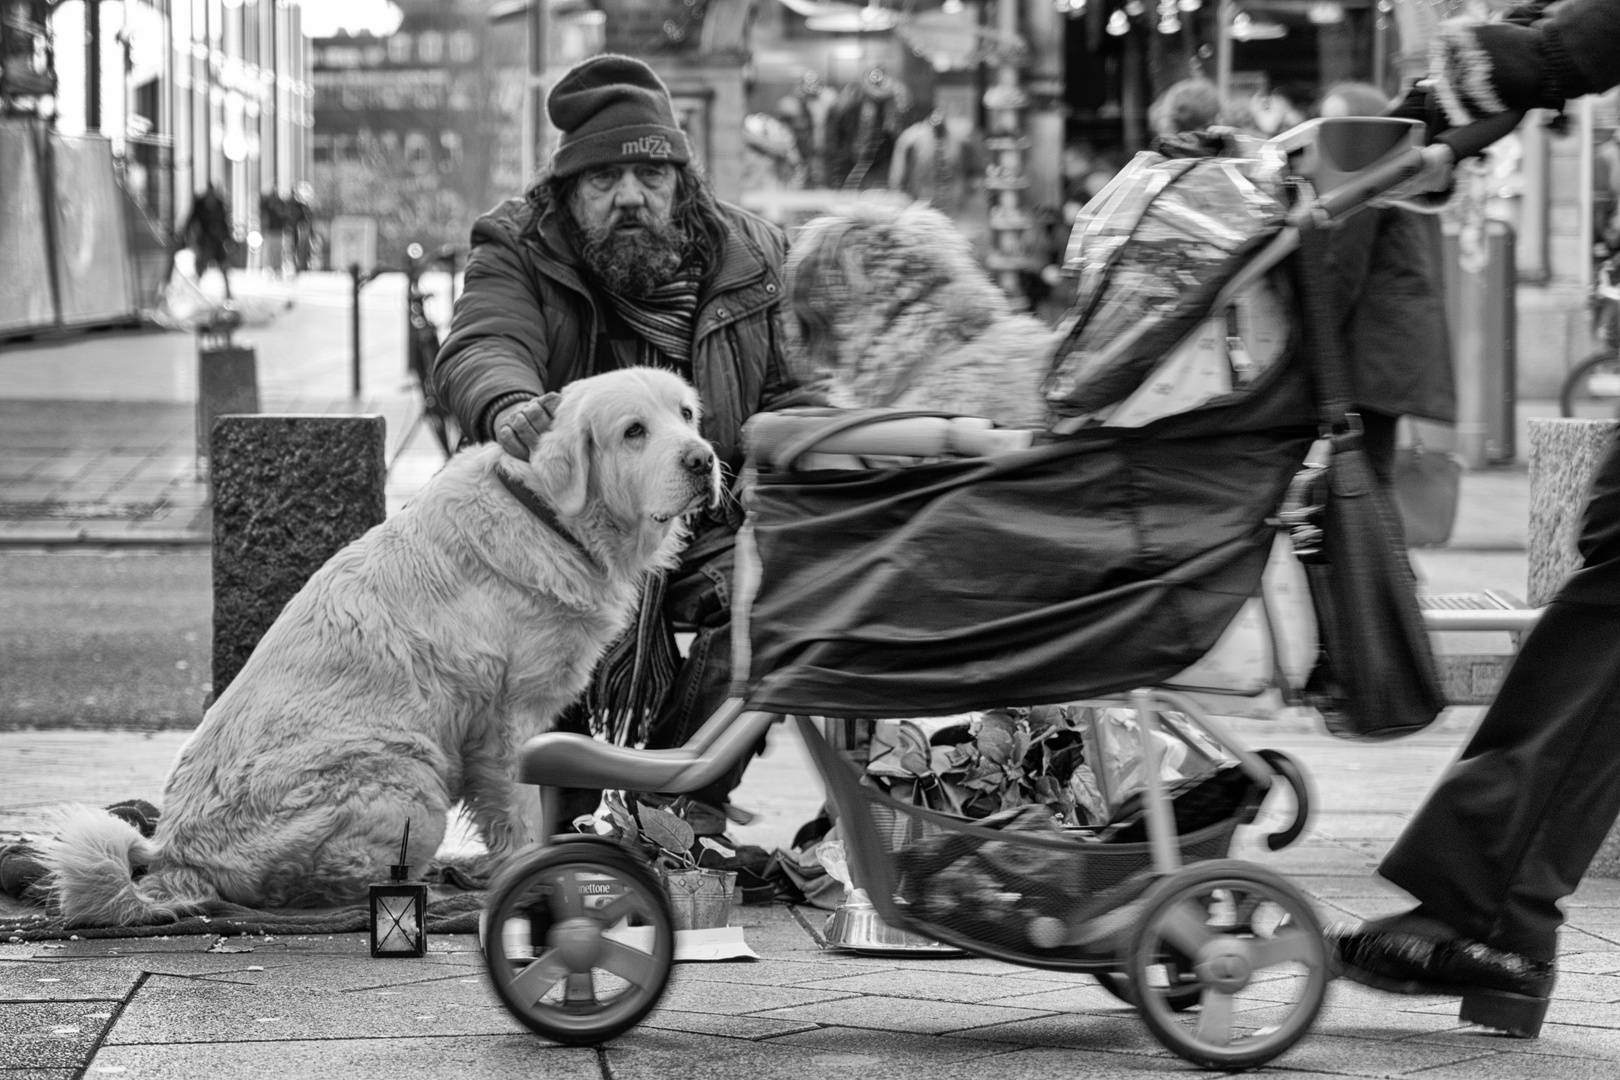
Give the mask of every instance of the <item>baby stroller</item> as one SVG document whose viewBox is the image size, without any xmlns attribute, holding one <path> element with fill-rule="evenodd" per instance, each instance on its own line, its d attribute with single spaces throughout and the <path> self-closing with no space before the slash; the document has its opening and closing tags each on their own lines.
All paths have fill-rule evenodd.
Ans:
<svg viewBox="0 0 1620 1080">
<path fill-rule="evenodd" d="M 1237 236 L 1220 255 L 1234 265 L 1172 345 L 1111 394 L 1094 391 L 1139 356 L 1111 341 L 1075 349 L 1083 366 L 1056 396 L 1076 406 L 1056 438 L 996 429 L 971 418 L 881 411 L 769 413 L 751 421 L 733 606 L 734 696 L 680 749 L 643 751 L 556 732 L 531 740 L 519 755 L 521 780 L 540 786 L 542 843 L 511 861 L 491 888 L 481 924 L 482 948 L 496 995 L 531 1030 L 564 1044 L 600 1043 L 634 1026 L 656 1006 L 673 966 L 674 930 L 668 901 L 651 868 L 619 843 L 564 831 L 557 790 L 564 786 L 681 793 L 710 784 L 784 715 L 795 718 L 844 834 L 850 873 L 885 923 L 991 959 L 1092 974 L 1132 1005 L 1161 1044 L 1197 1066 L 1236 1070 L 1266 1063 L 1298 1042 L 1317 1017 L 1330 975 L 1325 939 L 1308 899 L 1281 875 L 1228 855 L 1234 834 L 1278 782 L 1294 791 L 1294 820 L 1266 840 L 1277 849 L 1302 833 L 1309 802 L 1304 776 L 1283 754 L 1246 749 L 1218 717 L 1267 714 L 1304 683 L 1316 645 L 1289 532 L 1309 533 L 1295 480 L 1318 434 L 1306 379 L 1287 342 L 1268 344 L 1263 324 L 1287 290 L 1271 274 L 1298 241 L 1285 214 L 1262 236 Z M 813 717 L 932 717 L 1004 705 L 1082 702 L 1132 708 L 1144 765 L 1136 818 L 1060 829 L 1038 811 L 975 820 L 901 802 L 873 785 L 827 741 Z M 1330 180 L 1299 212 L 1339 214 L 1451 160 L 1453 146 L 1420 146 L 1421 124 L 1317 121 L 1283 137 L 1277 162 Z M 1212 316 L 1244 345 L 1246 368 L 1181 410 L 1149 407 L 1156 374 L 1174 362 L 1196 371 L 1199 327 Z M 1160 770 L 1162 754 L 1190 725 L 1224 749 L 1227 764 L 1172 794 Z M 1138 174 L 1098 197 L 1130 201 L 1161 180 Z M 1244 214 L 1250 180 L 1220 165 L 1238 198 L 1225 204 Z M 1143 341 L 1140 312 L 1119 336 Z"/>
</svg>

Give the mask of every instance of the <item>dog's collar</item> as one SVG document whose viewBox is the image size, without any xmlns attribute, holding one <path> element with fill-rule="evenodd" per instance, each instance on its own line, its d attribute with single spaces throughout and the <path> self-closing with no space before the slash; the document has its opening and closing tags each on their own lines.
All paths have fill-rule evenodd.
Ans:
<svg viewBox="0 0 1620 1080">
<path fill-rule="evenodd" d="M 569 544 L 591 567 L 599 567 L 598 560 L 571 531 L 565 528 L 554 510 L 533 491 L 508 473 L 505 469 L 497 467 L 494 471 L 496 476 L 513 497 L 544 525 Z"/>
</svg>

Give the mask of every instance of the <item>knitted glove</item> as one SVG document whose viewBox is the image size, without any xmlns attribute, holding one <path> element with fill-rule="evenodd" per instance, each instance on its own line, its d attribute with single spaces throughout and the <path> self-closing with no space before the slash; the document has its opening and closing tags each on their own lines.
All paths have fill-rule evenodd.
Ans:
<svg viewBox="0 0 1620 1080">
<path fill-rule="evenodd" d="M 1560 109 L 1568 98 L 1581 95 L 1585 85 L 1555 30 L 1546 24 L 1527 26 L 1506 22 L 1478 23 L 1456 19 L 1441 26 L 1430 48 L 1430 77 L 1450 122 L 1460 128 L 1491 114 L 1536 107 Z"/>
</svg>

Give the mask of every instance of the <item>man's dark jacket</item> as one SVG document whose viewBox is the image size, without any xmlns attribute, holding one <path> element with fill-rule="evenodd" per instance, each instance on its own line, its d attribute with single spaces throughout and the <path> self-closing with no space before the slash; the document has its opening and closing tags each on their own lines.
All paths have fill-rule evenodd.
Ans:
<svg viewBox="0 0 1620 1080">
<path fill-rule="evenodd" d="M 534 205 L 514 197 L 476 220 L 463 293 L 457 304 L 451 331 L 439 353 L 432 373 L 439 394 L 474 440 L 490 439 L 488 409 L 499 398 L 517 392 L 540 394 L 601 371 L 597 362 L 598 304 L 553 213 L 538 223 Z M 741 425 L 753 413 L 790 402 L 799 388 L 785 362 L 779 318 L 784 291 L 780 275 L 787 244 L 783 232 L 744 210 L 721 203 L 728 239 L 718 267 L 703 288 L 694 322 L 692 378 L 704 404 L 703 432 L 733 469 L 742 462 Z"/>
</svg>

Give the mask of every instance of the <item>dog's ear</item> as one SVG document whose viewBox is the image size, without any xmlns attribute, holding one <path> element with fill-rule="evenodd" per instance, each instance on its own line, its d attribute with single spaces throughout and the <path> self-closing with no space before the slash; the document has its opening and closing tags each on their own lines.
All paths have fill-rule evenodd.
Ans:
<svg viewBox="0 0 1620 1080">
<path fill-rule="evenodd" d="M 578 408 L 558 411 L 555 423 L 541 438 L 531 454 L 531 466 L 539 483 L 560 516 L 573 517 L 583 514 L 588 496 L 593 452 L 592 438 L 588 423 Z"/>
</svg>

